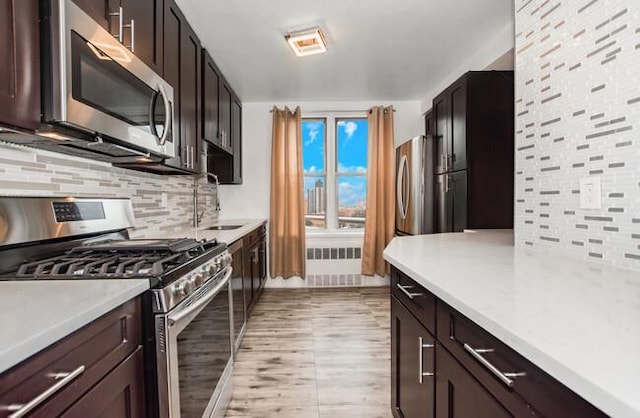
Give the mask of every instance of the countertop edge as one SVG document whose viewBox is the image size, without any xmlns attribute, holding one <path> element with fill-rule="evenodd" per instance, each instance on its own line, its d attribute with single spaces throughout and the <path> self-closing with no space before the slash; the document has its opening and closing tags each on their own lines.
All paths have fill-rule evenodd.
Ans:
<svg viewBox="0 0 640 418">
<path fill-rule="evenodd" d="M 57 324 L 53 327 L 48 328 L 41 332 L 33 335 L 29 338 L 1 353 L 0 354 L 0 374 L 8 370 L 87 325 L 107 313 L 130 300 L 140 295 L 149 289 L 149 281 L 145 279 L 133 279 L 136 285 L 125 289 L 121 292 L 113 295 L 88 309 L 77 313 L 66 320 Z"/>
</svg>

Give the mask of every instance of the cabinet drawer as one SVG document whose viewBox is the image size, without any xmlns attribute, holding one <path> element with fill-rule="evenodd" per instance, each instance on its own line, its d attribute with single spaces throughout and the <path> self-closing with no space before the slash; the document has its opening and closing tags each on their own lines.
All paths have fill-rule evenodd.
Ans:
<svg viewBox="0 0 640 418">
<path fill-rule="evenodd" d="M 68 384 L 62 386 L 33 411 L 30 417 L 55 417 L 61 413 L 135 350 L 141 343 L 141 331 L 140 302 L 139 297 L 121 306 L 11 369 L 0 376 L 0 405 L 4 406 L 9 405 L 26 404 L 64 379 L 63 373 L 67 374 Z M 0 408 L 0 417 L 4 418 L 11 413 Z"/>
<path fill-rule="evenodd" d="M 266 225 L 262 225 L 260 226 L 244 236 L 244 239 L 243 239 L 245 247 L 250 247 L 252 246 L 262 238 L 262 237 L 266 235 Z"/>
<path fill-rule="evenodd" d="M 502 403 L 510 410 L 516 410 L 523 401 L 529 406 L 530 412 L 536 416 L 577 418 L 598 417 L 606 417 L 603 413 L 539 368 L 470 320 L 441 301 L 438 301 L 437 324 L 438 338 L 442 345 Z"/>
<path fill-rule="evenodd" d="M 393 267 L 391 273 L 391 290 L 393 295 L 426 327 L 428 331 L 434 334 L 436 333 L 436 299 L 434 295 L 425 289 L 415 281 Z"/>
</svg>

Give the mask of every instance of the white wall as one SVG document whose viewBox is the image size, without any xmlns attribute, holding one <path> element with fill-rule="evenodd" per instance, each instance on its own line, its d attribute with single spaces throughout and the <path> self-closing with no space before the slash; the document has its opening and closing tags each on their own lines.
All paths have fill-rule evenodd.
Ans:
<svg viewBox="0 0 640 418">
<path fill-rule="evenodd" d="M 272 116 L 270 112 L 274 103 L 243 103 L 242 127 L 243 131 L 243 185 L 221 185 L 219 192 L 221 207 L 220 218 L 224 219 L 239 218 L 269 218 L 270 164 L 272 125 Z M 424 132 L 424 122 L 421 115 L 420 101 L 407 101 L 393 102 L 381 101 L 379 102 L 312 102 L 290 103 L 275 103 L 278 107 L 288 106 L 292 109 L 299 105 L 303 112 L 317 112 L 329 110 L 363 110 L 380 104 L 393 105 L 396 110 L 394 118 L 395 136 L 396 145 Z"/>
<path fill-rule="evenodd" d="M 471 56 L 462 56 L 459 65 L 448 72 L 448 76 L 435 85 L 433 89 L 427 94 L 421 104 L 421 109 L 423 113 L 431 109 L 433 99 L 440 93 L 465 73 L 469 71 L 475 71 L 491 69 L 493 64 L 502 57 L 509 54 L 514 47 L 515 42 L 514 37 L 514 22 L 512 21 L 499 30 L 494 37 L 486 42 L 483 47 L 479 49 Z M 506 69 L 502 67 L 499 69 Z"/>
</svg>

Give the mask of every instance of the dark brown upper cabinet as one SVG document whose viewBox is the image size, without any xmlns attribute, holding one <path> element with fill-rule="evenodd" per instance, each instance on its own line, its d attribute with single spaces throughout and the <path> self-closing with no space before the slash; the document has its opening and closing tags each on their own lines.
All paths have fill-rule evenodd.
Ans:
<svg viewBox="0 0 640 418">
<path fill-rule="evenodd" d="M 163 0 L 75 0 L 73 1 L 97 22 L 117 38 L 137 56 L 156 72 L 161 75 L 163 67 L 162 49 L 163 41 L 162 21 L 163 13 Z"/>
<path fill-rule="evenodd" d="M 202 137 L 204 140 L 221 147 L 219 131 L 219 102 L 220 80 L 221 80 L 220 73 L 213 60 L 207 51 L 203 49 L 203 54 L 202 63 L 203 67 L 202 74 L 202 82 L 203 86 L 202 91 L 202 107 L 203 111 L 202 124 Z"/>
<path fill-rule="evenodd" d="M 225 80 L 223 79 L 220 86 L 219 107 L 219 127 L 220 143 L 223 148 L 231 148 L 231 114 L 233 95 L 231 88 Z"/>
<path fill-rule="evenodd" d="M 178 151 L 175 158 L 165 161 L 166 165 L 191 172 L 199 172 L 200 164 L 199 160 L 200 146 L 200 71 L 201 49 L 200 42 L 196 35 L 173 0 L 167 0 L 165 4 L 164 21 L 164 78 L 174 89 L 174 110 L 176 123 L 173 127 L 174 139 L 178 145 Z"/>
<path fill-rule="evenodd" d="M 20 128 L 34 129 L 38 126 L 40 119 L 40 54 L 39 31 L 39 2 L 35 0 L 0 0 L 0 55 L 3 61 L 0 67 L 0 123 Z"/>
</svg>

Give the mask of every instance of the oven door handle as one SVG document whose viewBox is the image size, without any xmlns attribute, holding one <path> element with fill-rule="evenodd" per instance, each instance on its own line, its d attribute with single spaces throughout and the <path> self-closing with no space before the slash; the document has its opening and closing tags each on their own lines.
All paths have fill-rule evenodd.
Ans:
<svg viewBox="0 0 640 418">
<path fill-rule="evenodd" d="M 216 297 L 222 288 L 228 284 L 233 271 L 233 267 L 229 266 L 222 280 L 210 291 L 208 295 L 198 300 L 189 306 L 185 309 L 180 311 L 174 315 L 168 315 L 168 323 L 170 327 L 174 325 L 182 320 L 186 317 L 202 308 L 209 303 L 212 299 Z"/>
</svg>

